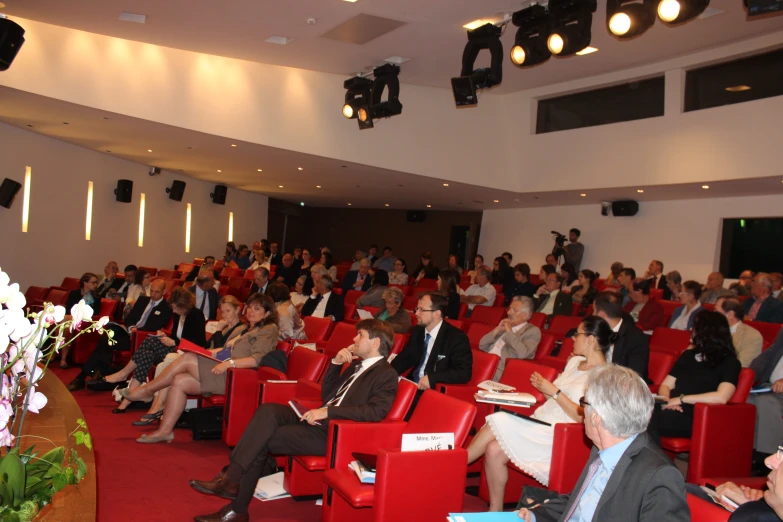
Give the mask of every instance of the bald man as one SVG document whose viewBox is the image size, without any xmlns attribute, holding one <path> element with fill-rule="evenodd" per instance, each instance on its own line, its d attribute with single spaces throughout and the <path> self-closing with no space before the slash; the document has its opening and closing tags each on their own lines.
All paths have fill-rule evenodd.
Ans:
<svg viewBox="0 0 783 522">
<path fill-rule="evenodd" d="M 700 298 L 700 302 L 703 304 L 715 304 L 720 298 L 732 296 L 734 294 L 729 290 L 723 288 L 724 280 L 724 276 L 719 272 L 713 272 L 708 275 L 707 281 L 703 288 L 703 292 Z"/>
</svg>

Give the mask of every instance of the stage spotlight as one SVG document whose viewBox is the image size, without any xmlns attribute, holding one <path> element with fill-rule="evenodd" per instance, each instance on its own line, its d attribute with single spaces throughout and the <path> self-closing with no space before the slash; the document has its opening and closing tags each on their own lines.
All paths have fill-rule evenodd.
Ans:
<svg viewBox="0 0 783 522">
<path fill-rule="evenodd" d="M 649 29 L 653 24 L 655 20 L 655 0 L 645 0 L 641 3 L 633 0 L 607 0 L 606 8 L 607 14 L 607 27 L 610 33 L 616 38 L 620 40 L 630 39 L 640 35 Z"/>
<path fill-rule="evenodd" d="M 589 46 L 591 41 L 591 34 L 592 14 L 596 11 L 597 5 L 595 0 L 550 0 L 548 7 L 552 20 L 552 26 L 551 33 L 547 41 L 547 45 L 552 54 L 559 56 L 570 56 Z"/>
<path fill-rule="evenodd" d="M 463 52 L 461 76 L 451 79 L 452 87 L 456 105 L 461 106 L 478 105 L 476 90 L 494 87 L 502 82 L 502 72 L 503 50 L 500 38 L 503 29 L 491 23 L 489 23 L 468 32 L 468 41 Z M 479 52 L 484 49 L 488 49 L 491 54 L 491 67 L 473 70 L 473 67 Z"/>
<path fill-rule="evenodd" d="M 373 81 L 359 76 L 349 79 L 344 82 L 344 88 L 347 90 L 345 96 L 345 102 L 342 109 L 342 113 L 346 118 L 353 119 L 357 117 L 357 113 L 360 107 L 370 102 L 371 92 Z"/>
<path fill-rule="evenodd" d="M 511 61 L 517 66 L 523 68 L 538 65 L 549 59 L 551 55 L 546 43 L 550 33 L 550 18 L 545 7 L 536 4 L 516 12 L 512 16 L 512 23 L 519 28 L 515 37 L 515 43 L 510 52 Z"/>
<path fill-rule="evenodd" d="M 375 78 L 372 87 L 371 107 L 370 116 L 375 119 L 392 117 L 401 114 L 402 110 L 402 105 L 399 101 L 400 84 L 398 78 L 400 71 L 399 66 L 388 63 L 374 69 L 373 74 Z M 388 91 L 387 101 L 381 101 L 384 88 Z M 361 118 L 361 108 L 360 110 L 360 120 Z"/>
<path fill-rule="evenodd" d="M 692 20 L 704 12 L 711 0 L 662 0 L 658 3 L 657 10 L 658 16 L 663 23 L 670 26 L 677 26 L 683 24 Z"/>
</svg>

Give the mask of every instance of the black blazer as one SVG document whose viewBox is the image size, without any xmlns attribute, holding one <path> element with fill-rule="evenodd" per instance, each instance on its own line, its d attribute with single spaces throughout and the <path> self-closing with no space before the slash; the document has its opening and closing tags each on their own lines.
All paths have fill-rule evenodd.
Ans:
<svg viewBox="0 0 783 522">
<path fill-rule="evenodd" d="M 459 315 L 461 301 L 460 300 L 460 296 L 457 292 L 453 292 L 447 295 L 448 300 L 447 303 L 446 317 L 453 320 L 457 320 Z"/>
<path fill-rule="evenodd" d="M 783 303 L 771 296 L 763 302 L 754 320 L 757 321 L 775 323 L 783 323 Z M 755 301 L 755 298 L 751 297 L 744 301 L 744 307 L 746 314 L 749 312 Z"/>
<path fill-rule="evenodd" d="M 659 279 L 657 287 L 650 287 L 655 288 L 663 290 L 663 300 L 669 300 L 672 298 L 672 294 L 667 284 L 666 276 L 662 274 Z M 652 283 L 653 278 L 647 278 Z"/>
<path fill-rule="evenodd" d="M 259 289 L 258 285 L 254 282 L 251 286 L 250 292 L 249 295 L 253 294 L 254 293 L 259 293 L 266 294 L 266 290 L 267 290 L 269 285 L 267 282 L 267 284 L 263 289 Z"/>
<path fill-rule="evenodd" d="M 444 320 L 441 325 L 433 347 L 425 367 L 425 373 L 428 377 L 430 388 L 434 389 L 437 384 L 463 384 L 468 382 L 472 375 L 472 366 L 473 360 L 472 353 L 467 335 L 461 330 L 453 326 Z M 425 327 L 418 325 L 411 330 L 410 339 L 402 351 L 391 363 L 393 368 L 400 374 L 417 367 L 426 349 L 424 345 L 425 333 Z"/>
<path fill-rule="evenodd" d="M 108 286 L 100 287 L 99 286 L 97 290 L 98 296 L 102 298 L 106 296 L 109 290 L 118 290 L 122 286 L 124 282 L 124 278 L 115 278 Z"/>
<path fill-rule="evenodd" d="M 152 309 L 145 324 L 138 330 L 145 331 L 156 331 L 164 328 L 168 323 L 172 316 L 172 310 L 170 305 L 165 299 L 161 299 L 160 303 Z M 125 320 L 126 327 L 133 326 L 140 320 L 143 313 L 150 301 L 150 297 L 142 294 L 139 297 Z"/>
<path fill-rule="evenodd" d="M 385 359 L 381 359 L 364 371 L 350 387 L 339 406 L 328 406 L 328 420 L 345 419 L 361 422 L 378 422 L 384 419 L 390 410 L 396 396 L 398 381 L 397 374 Z M 330 363 L 322 382 L 322 399 L 324 404 L 335 397 L 341 385 L 353 375 L 355 366 L 361 364 L 362 360 L 356 360 L 340 375 L 341 365 Z"/>
<path fill-rule="evenodd" d="M 299 277 L 300 271 L 295 263 L 287 268 L 281 265 L 277 268 L 273 279 L 277 280 L 282 277 L 284 283 L 288 288 L 293 287 L 296 283 L 297 278 Z"/>
<path fill-rule="evenodd" d="M 278 253 L 273 255 L 268 255 L 268 259 L 270 266 L 278 266 L 282 265 L 282 254 Z"/>
<path fill-rule="evenodd" d="M 568 316 L 572 316 L 572 300 L 570 294 L 560 291 L 556 295 L 552 316 L 557 315 Z M 534 297 L 535 305 L 535 310 L 539 311 L 549 298 L 549 294 L 543 294 L 537 298 Z"/>
<path fill-rule="evenodd" d="M 71 308 L 79 302 L 82 298 L 81 290 L 75 289 L 70 292 L 66 301 L 65 307 L 66 313 L 70 314 Z M 96 315 L 100 312 L 100 297 L 94 293 L 93 295 L 94 301 L 93 305 L 91 305 Z"/>
<path fill-rule="evenodd" d="M 333 316 L 336 322 L 344 320 L 344 308 L 343 297 L 342 295 L 338 295 L 334 292 L 331 292 L 325 308 L 324 317 Z M 322 297 L 320 295 L 315 298 L 311 297 L 307 300 L 303 306 L 301 314 L 302 317 L 311 316 L 320 302 Z"/>
<path fill-rule="evenodd" d="M 202 312 L 197 308 L 193 308 L 185 317 L 181 338 L 189 341 L 202 347 L 206 346 L 205 326 L 206 322 Z M 174 313 L 173 318 L 172 332 L 169 337 L 174 340 L 178 346 L 181 339 L 176 336 L 180 317 Z"/>
<path fill-rule="evenodd" d="M 649 383 L 648 377 L 649 349 L 649 343 L 648 336 L 643 333 L 635 324 L 631 316 L 623 313 L 623 321 L 618 334 L 618 338 L 614 346 L 611 362 L 631 369 L 637 372 L 645 381 Z"/>
<path fill-rule="evenodd" d="M 347 272 L 341 283 L 341 288 L 346 292 L 354 289 L 353 286 L 356 283 L 358 275 L 358 270 L 352 270 Z M 362 291 L 366 291 L 370 288 L 372 281 L 372 277 L 369 273 L 365 276 L 361 290 Z"/>
<path fill-rule="evenodd" d="M 221 299 L 217 291 L 213 288 L 208 291 L 209 301 L 209 318 L 208 320 L 212 321 L 216 320 L 217 309 L 218 309 L 220 299 Z M 196 285 L 192 285 L 188 290 L 192 293 L 197 296 L 196 289 Z M 196 308 L 200 311 L 201 303 L 196 296 Z"/>
<path fill-rule="evenodd" d="M 690 513 L 686 499 L 685 483 L 682 476 L 669 458 L 646 432 L 641 432 L 622 455 L 612 473 L 599 500 L 592 521 L 679 522 L 690 522 Z M 589 465 L 598 455 L 598 448 L 593 448 L 590 458 L 571 494 L 562 495 L 542 504 L 533 510 L 537 522 L 557 522 L 568 512 L 582 486 L 588 472 Z"/>
<path fill-rule="evenodd" d="M 770 383 L 772 374 L 775 368 L 783 356 L 783 328 L 779 333 L 774 342 L 770 347 L 755 358 L 748 367 L 755 372 L 755 385 Z"/>
</svg>

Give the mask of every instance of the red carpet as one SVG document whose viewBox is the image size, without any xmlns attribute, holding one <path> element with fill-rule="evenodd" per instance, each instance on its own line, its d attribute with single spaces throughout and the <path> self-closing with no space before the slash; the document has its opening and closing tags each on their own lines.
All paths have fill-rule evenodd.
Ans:
<svg viewBox="0 0 783 522">
<path fill-rule="evenodd" d="M 134 442 L 142 433 L 154 431 L 154 427 L 134 427 L 131 422 L 138 419 L 145 410 L 133 410 L 121 416 L 110 413 L 115 405 L 109 392 L 80 391 L 73 393 L 84 414 L 93 440 L 98 479 L 97 521 L 101 522 L 152 521 L 191 521 L 193 516 L 216 511 L 228 501 L 196 493 L 188 485 L 190 478 L 209 480 L 228 462 L 229 448 L 220 441 L 193 441 L 189 430 L 175 430 L 175 440 L 169 444 L 164 443 L 147 445 Z M 293 521 L 320 522 L 321 508 L 312 501 L 296 502 L 289 498 L 265 503 L 255 500 L 250 505 L 250 519 L 274 522 Z M 465 511 L 483 511 L 487 505 L 475 497 L 465 495 Z M 68 383 L 78 373 L 78 369 L 61 370 L 53 369 L 63 382 Z"/>
</svg>

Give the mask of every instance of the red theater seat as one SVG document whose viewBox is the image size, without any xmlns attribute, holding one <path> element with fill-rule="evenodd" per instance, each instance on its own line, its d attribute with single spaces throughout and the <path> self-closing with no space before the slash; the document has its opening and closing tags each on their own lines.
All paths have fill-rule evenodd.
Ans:
<svg viewBox="0 0 783 522">
<path fill-rule="evenodd" d="M 334 327 L 335 323 L 328 319 L 308 316 L 303 318 L 304 326 L 306 337 L 309 342 L 324 341 L 328 339 Z"/>
<path fill-rule="evenodd" d="M 145 266 L 139 266 L 138 269 L 140 270 L 144 270 L 149 273 L 149 275 L 153 278 L 155 278 L 157 274 L 158 270 L 157 268 Z"/>
<path fill-rule="evenodd" d="M 654 329 L 649 341 L 650 351 L 661 351 L 674 354 L 679 357 L 685 349 L 687 349 L 691 342 L 690 331 L 677 330 L 663 327 L 658 327 Z"/>
<path fill-rule="evenodd" d="M 333 357 L 342 349 L 352 345 L 357 332 L 354 324 L 350 324 L 346 322 L 337 322 L 328 340 L 315 342 L 317 349 L 323 352 L 329 357 Z"/>
<path fill-rule="evenodd" d="M 665 378 L 669 373 L 677 359 L 677 356 L 672 353 L 651 350 L 650 352 L 648 368 L 648 376 L 652 383 L 650 387 L 653 392 L 657 394 L 658 388 Z"/>
<path fill-rule="evenodd" d="M 489 324 L 479 323 L 470 323 L 467 333 L 470 345 L 473 350 L 479 350 L 480 341 L 482 337 L 491 331 L 494 330 L 495 326 Z"/>
<path fill-rule="evenodd" d="M 754 321 L 749 321 L 745 324 L 754 328 L 760 332 L 765 342 L 769 343 L 771 345 L 779 335 L 781 328 L 783 328 L 783 324 Z"/>
<path fill-rule="evenodd" d="M 552 335 L 558 340 L 560 341 L 564 340 L 567 332 L 573 329 L 576 329 L 583 319 L 582 317 L 566 316 L 558 316 L 560 315 L 552 317 L 549 328 L 547 332 Z"/>
<path fill-rule="evenodd" d="M 546 323 L 546 315 L 539 312 L 534 312 L 529 322 L 540 329 L 543 330 Z"/>
<path fill-rule="evenodd" d="M 466 384 L 441 384 L 437 385 L 437 390 L 450 396 L 464 400 L 470 403 L 475 403 L 474 395 L 478 390 L 477 385 L 484 381 L 492 379 L 496 371 L 500 361 L 500 357 L 478 350 L 472 350 L 473 359 L 471 379 Z"/>
<path fill-rule="evenodd" d="M 65 277 L 61 283 L 60 287 L 69 291 L 79 289 L 80 287 L 80 278 Z"/>
<path fill-rule="evenodd" d="M 482 323 L 494 326 L 498 325 L 502 319 L 506 317 L 506 310 L 501 307 L 477 305 L 473 309 L 473 311 L 469 319 L 471 323 Z"/>
<path fill-rule="evenodd" d="M 354 290 L 350 290 L 345 293 L 344 300 L 344 305 L 356 305 L 357 300 L 366 293 L 363 291 Z"/>
<path fill-rule="evenodd" d="M 540 341 L 535 354 L 534 359 L 539 360 L 545 357 L 550 356 L 555 346 L 556 340 L 555 336 L 547 332 L 542 332 Z"/>
<path fill-rule="evenodd" d="M 690 510 L 691 522 L 728 522 L 731 513 L 714 503 L 700 498 L 688 493 L 686 494 L 688 506 Z"/>
</svg>

